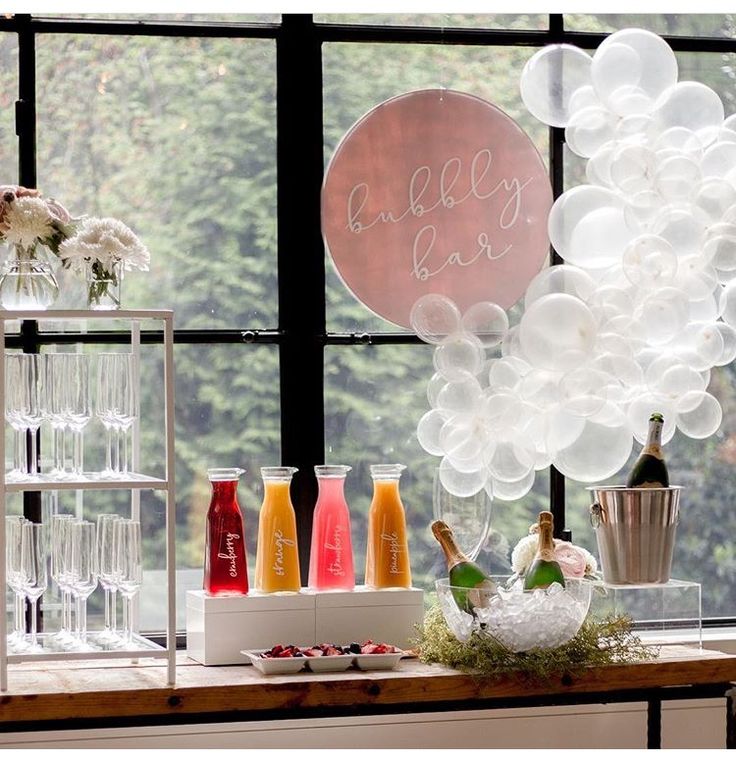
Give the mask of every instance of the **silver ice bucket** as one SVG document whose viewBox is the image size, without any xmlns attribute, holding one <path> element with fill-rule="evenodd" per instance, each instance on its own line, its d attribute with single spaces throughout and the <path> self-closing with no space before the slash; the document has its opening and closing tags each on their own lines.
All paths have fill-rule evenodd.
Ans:
<svg viewBox="0 0 736 761">
<path fill-rule="evenodd" d="M 590 508 L 590 519 L 595 531 L 604 580 L 609 583 L 620 584 L 663 583 L 669 581 L 677 526 L 679 519 L 679 496 L 682 487 L 675 486 L 664 488 L 631 488 L 620 486 L 588 487 L 593 494 L 594 502 Z"/>
</svg>

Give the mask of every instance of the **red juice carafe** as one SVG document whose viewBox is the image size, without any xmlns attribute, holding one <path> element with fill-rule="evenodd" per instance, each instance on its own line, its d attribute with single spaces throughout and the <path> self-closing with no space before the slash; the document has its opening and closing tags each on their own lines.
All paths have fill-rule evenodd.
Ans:
<svg viewBox="0 0 736 761">
<path fill-rule="evenodd" d="M 348 466 L 338 465 L 314 466 L 319 488 L 314 514 L 310 556 L 309 587 L 318 590 L 352 590 L 355 584 L 354 567 L 349 509 L 344 495 L 344 485 L 347 473 L 352 469 Z"/>
<path fill-rule="evenodd" d="M 249 592 L 243 519 L 237 498 L 238 479 L 245 471 L 238 468 L 218 468 L 207 470 L 208 477 L 212 485 L 212 497 L 207 517 L 204 581 L 203 587 L 206 593 L 212 595 L 244 595 Z"/>
</svg>

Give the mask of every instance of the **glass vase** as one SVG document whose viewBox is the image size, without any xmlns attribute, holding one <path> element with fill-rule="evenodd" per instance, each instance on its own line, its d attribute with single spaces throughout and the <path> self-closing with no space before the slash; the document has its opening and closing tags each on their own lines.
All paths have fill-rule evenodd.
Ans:
<svg viewBox="0 0 736 761">
<path fill-rule="evenodd" d="M 121 291 L 123 275 L 122 262 L 116 262 L 107 269 L 97 261 L 87 272 L 87 305 L 90 310 L 116 310 L 121 308 Z"/>
<path fill-rule="evenodd" d="M 0 279 L 0 304 L 3 308 L 11 310 L 44 310 L 53 304 L 59 292 L 59 286 L 50 264 L 36 258 L 36 247 L 26 248 L 16 245 L 12 257 L 4 265 Z"/>
</svg>

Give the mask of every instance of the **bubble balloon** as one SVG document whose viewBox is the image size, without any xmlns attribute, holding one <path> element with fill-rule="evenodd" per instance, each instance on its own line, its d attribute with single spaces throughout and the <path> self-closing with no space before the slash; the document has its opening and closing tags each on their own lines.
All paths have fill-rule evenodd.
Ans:
<svg viewBox="0 0 736 761">
<path fill-rule="evenodd" d="M 646 147 L 634 144 L 623 144 L 615 152 L 610 163 L 610 176 L 613 183 L 618 189 L 627 194 L 631 194 L 652 189 L 655 172 L 656 157 L 653 151 Z"/>
<path fill-rule="evenodd" d="M 626 464 L 633 447 L 632 435 L 624 413 L 611 403 L 606 403 L 598 416 L 584 418 L 583 430 L 575 441 L 569 446 L 558 451 L 553 460 L 554 466 L 567 477 L 584 482 L 595 482 L 608 478 L 616 473 Z"/>
<path fill-rule="evenodd" d="M 488 392 L 483 401 L 481 412 L 490 430 L 496 433 L 509 434 L 517 428 L 524 412 L 523 404 L 520 398 L 511 393 L 495 392 Z"/>
<path fill-rule="evenodd" d="M 553 293 L 565 293 L 574 296 L 583 301 L 587 301 L 590 295 L 597 287 L 596 281 L 586 272 L 582 269 L 571 265 L 563 264 L 543 269 L 533 278 L 527 288 L 525 296 L 525 308 L 541 297 Z"/>
<path fill-rule="evenodd" d="M 413 306 L 410 313 L 410 323 L 413 329 L 422 340 L 429 343 L 438 344 L 461 329 L 461 314 L 454 302 L 446 296 L 439 294 L 428 294 L 418 299 Z"/>
<path fill-rule="evenodd" d="M 715 366 L 723 366 L 731 363 L 736 357 L 736 329 L 729 325 L 722 322 L 718 322 L 714 324 L 721 334 L 724 343 L 724 347 L 721 355 L 715 363 Z"/>
<path fill-rule="evenodd" d="M 503 308 L 492 302 L 479 302 L 468 308 L 462 317 L 462 326 L 465 331 L 474 335 L 478 338 L 484 348 L 493 348 L 501 343 L 509 327 L 508 316 Z"/>
<path fill-rule="evenodd" d="M 492 455 L 487 464 L 489 474 L 496 480 L 500 481 L 513 482 L 524 478 L 533 471 L 535 446 L 529 437 L 520 432 L 516 432 L 512 438 L 503 439 L 498 441 Z"/>
<path fill-rule="evenodd" d="M 431 407 L 437 407 L 437 401 L 440 390 L 446 385 L 447 381 L 440 373 L 435 372 L 428 383 L 427 390 L 427 397 Z"/>
<path fill-rule="evenodd" d="M 658 193 L 652 190 L 644 190 L 627 197 L 625 201 L 624 212 L 624 217 L 628 225 L 632 230 L 647 231 L 651 229 L 662 212 L 662 198 Z"/>
<path fill-rule="evenodd" d="M 661 131 L 673 127 L 683 127 L 695 132 L 704 144 L 712 142 L 721 126 L 724 119 L 724 110 L 723 105 L 717 93 L 707 86 L 697 82 L 679 82 L 665 90 L 655 106 L 654 117 L 656 127 Z"/>
<path fill-rule="evenodd" d="M 642 75 L 642 61 L 635 49 L 624 43 L 611 42 L 607 45 L 601 45 L 594 55 L 591 68 L 591 77 L 596 94 L 603 103 L 615 113 L 622 115 L 617 108 L 620 104 L 619 100 L 622 95 L 631 95 L 635 88 L 646 98 L 646 94 L 638 88 Z"/>
<path fill-rule="evenodd" d="M 459 497 L 470 497 L 476 494 L 482 490 L 485 484 L 487 478 L 484 471 L 480 471 L 473 473 L 462 473 L 456 470 L 447 458 L 443 458 L 439 467 L 439 478 L 442 485 L 450 494 Z"/>
<path fill-rule="evenodd" d="M 612 108 L 619 114 L 648 112 L 653 109 L 658 98 L 677 82 L 678 70 L 676 57 L 667 43 L 657 35 L 642 29 L 624 29 L 608 36 L 601 44 L 595 54 L 602 72 L 609 72 L 615 81 L 615 69 L 617 65 L 625 66 L 627 81 L 620 80 L 621 86 L 608 88 L 611 92 L 609 99 Z M 627 97 L 626 87 L 636 88 L 635 97 Z M 596 92 L 604 83 L 599 83 L 592 77 Z M 624 48 L 634 51 L 637 57 L 636 61 Z M 610 57 L 608 52 L 612 49 L 621 53 Z M 602 66 L 604 60 L 606 65 Z"/>
<path fill-rule="evenodd" d="M 685 435 L 695 439 L 703 439 L 713 434 L 720 426 L 722 419 L 722 409 L 720 403 L 709 393 L 695 391 L 683 397 L 681 405 L 678 409 L 677 418 L 677 426 Z"/>
<path fill-rule="evenodd" d="M 593 269 L 599 269 L 620 263 L 623 250 L 635 235 L 635 231 L 631 230 L 626 220 L 622 203 L 612 207 L 607 207 L 591 212 L 581 219 L 572 231 L 565 258 L 570 263 Z"/>
<path fill-rule="evenodd" d="M 720 313 L 724 322 L 730 326 L 736 328 L 736 280 L 729 283 L 723 290 L 720 295 L 719 308 Z"/>
<path fill-rule="evenodd" d="M 466 372 L 458 372 L 454 380 L 447 382 L 439 392 L 437 398 L 437 407 L 450 413 L 470 413 L 480 405 L 482 394 L 481 386 L 476 377 Z"/>
<path fill-rule="evenodd" d="M 689 313 L 687 294 L 675 288 L 665 287 L 656 290 L 647 297 L 639 308 L 640 318 L 646 330 L 646 342 L 653 346 L 666 344 L 681 332 L 687 323 Z"/>
<path fill-rule="evenodd" d="M 736 204 L 736 188 L 724 179 L 709 176 L 697 185 L 692 192 L 691 200 L 696 209 L 705 216 L 708 222 L 717 222 L 723 218 L 727 210 Z"/>
<path fill-rule="evenodd" d="M 440 444 L 440 432 L 446 421 L 446 416 L 441 411 L 435 410 L 429 410 L 420 420 L 417 426 L 417 438 L 423 449 L 431 455 L 440 456 L 444 454 L 443 448 Z"/>
<path fill-rule="evenodd" d="M 524 361 L 515 357 L 509 357 L 500 358 L 492 361 L 489 371 L 489 384 L 491 389 L 498 391 L 502 391 L 506 390 L 513 391 L 518 387 L 523 377 L 530 371 L 531 367 Z"/>
<path fill-rule="evenodd" d="M 615 138 L 615 119 L 606 108 L 598 106 L 590 106 L 572 114 L 565 131 L 565 141 L 569 149 L 578 156 L 587 158 L 592 156 Z"/>
<path fill-rule="evenodd" d="M 614 185 L 611 175 L 611 163 L 618 146 L 617 142 L 613 141 L 604 145 L 590 157 L 586 165 L 586 178 L 591 185 L 595 185 L 612 188 Z"/>
<path fill-rule="evenodd" d="M 525 401 L 539 408 L 545 408 L 555 403 L 558 398 L 558 385 L 562 374 L 540 369 L 534 369 L 525 375 L 520 384 L 518 391 L 521 398 Z"/>
<path fill-rule="evenodd" d="M 511 482 L 502 481 L 497 479 L 492 479 L 492 492 L 495 498 L 504 501 L 512 501 L 520 499 L 530 492 L 533 486 L 535 478 L 535 473 L 533 469 L 528 475 L 517 481 Z"/>
<path fill-rule="evenodd" d="M 567 294 L 549 294 L 532 303 L 521 319 L 519 336 L 523 351 L 533 364 L 546 369 L 564 372 L 574 368 L 585 362 L 592 354 L 596 337 L 596 321 L 590 309 L 580 300 Z"/>
<path fill-rule="evenodd" d="M 548 414 L 546 418 L 545 443 L 547 450 L 554 458 L 558 452 L 571 446 L 579 438 L 585 426 L 585 418 L 574 413 L 565 404 L 557 404 Z"/>
<path fill-rule="evenodd" d="M 651 234 L 644 234 L 632 240 L 624 250 L 622 262 L 624 272 L 628 280 L 635 285 L 649 282 L 653 285 L 667 285 L 673 281 L 677 272 L 677 257 L 669 242 L 662 237 Z"/>
<path fill-rule="evenodd" d="M 606 402 L 606 388 L 615 379 L 600 371 L 587 366 L 570 371 L 562 377 L 559 385 L 562 396 L 562 403 L 572 414 L 587 417 L 598 413 Z"/>
<path fill-rule="evenodd" d="M 705 385 L 704 380 L 700 373 L 690 367 L 683 364 L 678 364 L 667 369 L 656 384 L 654 390 L 662 395 L 671 401 L 676 405 L 679 398 L 692 391 L 701 391 L 705 389 Z"/>
<path fill-rule="evenodd" d="M 701 169 L 697 162 L 687 156 L 675 155 L 657 163 L 657 167 L 654 176 L 654 189 L 668 202 L 673 203 L 682 202 L 691 196 L 693 187 L 698 185 L 701 180 Z"/>
<path fill-rule="evenodd" d="M 668 241 L 677 256 L 684 256 L 699 252 L 705 238 L 705 227 L 701 220 L 684 208 L 668 207 L 656 219 L 652 227 L 652 232 Z"/>
<path fill-rule="evenodd" d="M 600 106 L 601 104 L 592 85 L 584 85 L 573 92 L 569 100 L 569 111 L 571 115 L 585 108 L 592 106 Z"/>
<path fill-rule="evenodd" d="M 468 373 L 472 375 L 477 375 L 483 365 L 484 359 L 483 348 L 478 338 L 470 334 L 456 334 L 447 338 L 435 349 L 433 357 L 435 368 L 441 375 L 449 381 L 461 379 Z"/>
<path fill-rule="evenodd" d="M 708 178 L 726 178 L 736 167 L 736 143 L 732 142 L 715 142 L 705 150 L 700 163 L 703 177 Z"/>
<path fill-rule="evenodd" d="M 571 115 L 570 104 L 572 97 L 581 88 L 592 83 L 590 73 L 592 58 L 579 48 L 565 44 L 546 46 L 533 55 L 525 65 L 520 78 L 521 97 L 526 107 L 537 119 L 550 126 L 565 127 Z"/>
</svg>

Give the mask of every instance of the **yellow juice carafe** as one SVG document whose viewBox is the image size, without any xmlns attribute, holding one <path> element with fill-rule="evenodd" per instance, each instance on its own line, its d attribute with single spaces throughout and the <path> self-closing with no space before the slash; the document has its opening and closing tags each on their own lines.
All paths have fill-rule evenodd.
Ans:
<svg viewBox="0 0 736 761">
<path fill-rule="evenodd" d="M 259 524 L 256 562 L 255 589 L 264 593 L 289 592 L 299 592 L 301 586 L 295 513 L 290 496 L 290 487 L 292 478 L 297 469 L 290 467 L 262 467 L 261 472 L 264 485 L 264 498 L 259 517 Z"/>
<path fill-rule="evenodd" d="M 374 489 L 373 497 L 369 512 L 368 543 L 367 548 L 365 582 L 366 586 L 376 589 L 395 588 L 410 588 L 412 584 L 404 508 L 399 493 L 399 479 L 405 466 L 397 464 L 384 464 L 371 466 Z"/>
</svg>

